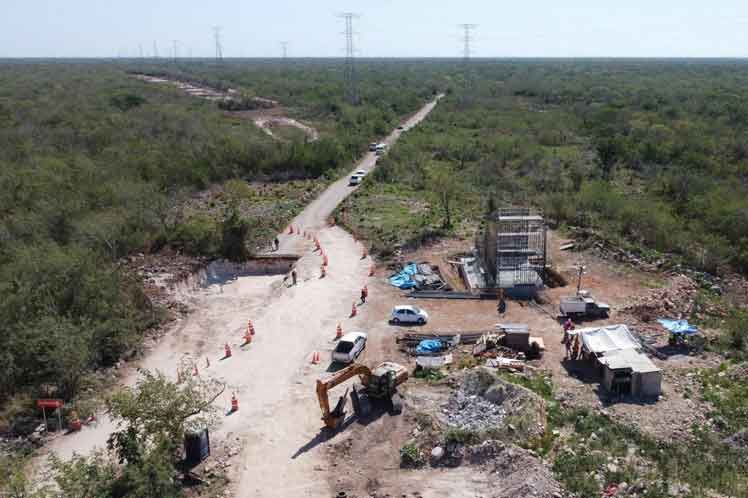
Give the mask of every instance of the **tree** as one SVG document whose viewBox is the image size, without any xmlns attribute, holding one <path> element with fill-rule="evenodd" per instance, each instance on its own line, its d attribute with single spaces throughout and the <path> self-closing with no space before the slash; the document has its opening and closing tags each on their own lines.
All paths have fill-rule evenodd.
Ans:
<svg viewBox="0 0 748 498">
<path fill-rule="evenodd" d="M 245 243 L 249 232 L 249 226 L 248 222 L 240 217 L 237 205 L 233 203 L 227 210 L 228 214 L 225 217 L 222 227 L 222 255 L 227 259 L 231 261 L 244 261 L 250 256 Z"/>
<path fill-rule="evenodd" d="M 140 378 L 134 388 L 127 388 L 111 397 L 107 403 L 112 415 L 118 423 L 119 429 L 110 436 L 108 447 L 114 451 L 121 463 L 139 464 L 148 459 L 149 452 L 154 449 L 164 452 L 171 456 L 181 445 L 186 429 L 214 426 L 218 409 L 211 404 L 225 391 L 225 385 L 216 380 L 197 378 L 190 374 L 190 369 L 186 365 L 181 368 L 182 377 L 187 379 L 183 384 L 176 384 L 160 372 L 140 371 Z"/>
<path fill-rule="evenodd" d="M 452 210 L 454 202 L 462 191 L 460 180 L 456 175 L 454 169 L 446 165 L 435 164 L 429 169 L 428 180 L 428 186 L 437 203 L 441 207 L 443 214 L 443 228 L 450 228 L 453 226 L 452 219 Z"/>
</svg>

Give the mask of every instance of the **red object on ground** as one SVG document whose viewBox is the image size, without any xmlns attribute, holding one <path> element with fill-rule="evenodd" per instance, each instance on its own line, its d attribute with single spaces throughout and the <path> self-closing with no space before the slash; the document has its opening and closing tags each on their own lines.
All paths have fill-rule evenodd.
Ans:
<svg viewBox="0 0 748 498">
<path fill-rule="evenodd" d="M 336 330 L 336 334 L 335 338 L 338 339 L 340 339 L 341 338 L 343 334 L 342 331 L 342 327 L 340 323 L 338 323 Z"/>
<path fill-rule="evenodd" d="M 238 400 L 235 395 L 235 394 L 236 393 L 232 394 L 231 403 L 231 412 L 235 412 L 239 410 Z"/>
<path fill-rule="evenodd" d="M 232 356 L 232 352 L 230 347 L 228 343 L 226 343 L 225 346 L 225 358 L 228 358 Z"/>
<path fill-rule="evenodd" d="M 80 420 L 76 418 L 77 419 L 72 420 L 69 422 L 69 426 L 70 430 L 74 431 L 78 431 L 82 429 L 82 424 Z"/>
<path fill-rule="evenodd" d="M 349 316 L 354 317 L 357 315 L 357 309 L 356 304 L 354 301 L 352 305 L 351 315 Z"/>
<path fill-rule="evenodd" d="M 320 361 L 320 356 L 319 352 L 315 351 L 312 354 L 311 363 L 314 364 L 318 364 Z"/>
</svg>

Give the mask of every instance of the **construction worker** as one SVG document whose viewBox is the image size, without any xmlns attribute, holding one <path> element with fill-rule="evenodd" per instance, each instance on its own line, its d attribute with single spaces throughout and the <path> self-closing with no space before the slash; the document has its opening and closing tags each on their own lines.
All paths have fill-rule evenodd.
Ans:
<svg viewBox="0 0 748 498">
<path fill-rule="evenodd" d="M 564 342 L 566 354 L 564 359 L 570 359 L 571 357 L 572 341 L 568 333 L 565 332 L 565 338 Z"/>
<path fill-rule="evenodd" d="M 579 356 L 580 347 L 579 340 L 579 336 L 575 336 L 572 354 L 572 358 L 573 360 L 577 360 Z"/>
<path fill-rule="evenodd" d="M 275 251 L 278 251 L 279 249 L 279 240 L 277 236 L 276 236 L 274 240 L 274 247 Z"/>
<path fill-rule="evenodd" d="M 562 344 L 566 344 L 570 341 L 569 332 L 569 331 L 574 329 L 574 326 L 570 318 L 567 318 L 563 325 L 564 335 L 562 340 Z"/>
<path fill-rule="evenodd" d="M 499 301 L 497 306 L 497 310 L 498 314 L 503 316 L 506 312 L 507 308 L 507 305 L 504 297 L 504 293 L 502 289 L 499 297 Z"/>
<path fill-rule="evenodd" d="M 293 285 L 295 286 L 297 283 L 297 274 L 295 268 L 291 270 L 292 284 Z"/>
</svg>

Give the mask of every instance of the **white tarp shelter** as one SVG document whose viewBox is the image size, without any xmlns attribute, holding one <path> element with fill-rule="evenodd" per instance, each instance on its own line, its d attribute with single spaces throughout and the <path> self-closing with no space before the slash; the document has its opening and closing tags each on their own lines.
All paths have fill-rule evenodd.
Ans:
<svg viewBox="0 0 748 498">
<path fill-rule="evenodd" d="M 642 347 L 636 338 L 635 338 L 626 325 L 613 325 L 602 327 L 577 329 L 575 332 L 579 334 L 585 348 L 596 356 L 609 354 L 610 352 L 631 349 L 638 350 Z"/>
<path fill-rule="evenodd" d="M 662 372 L 641 350 L 641 345 L 631 332 L 626 325 L 613 325 L 609 326 L 578 329 L 572 332 L 573 335 L 579 335 L 585 349 L 593 355 L 603 368 L 603 378 L 602 383 L 606 390 L 624 393 L 629 393 L 635 396 L 653 397 L 660 396 L 661 388 Z"/>
</svg>

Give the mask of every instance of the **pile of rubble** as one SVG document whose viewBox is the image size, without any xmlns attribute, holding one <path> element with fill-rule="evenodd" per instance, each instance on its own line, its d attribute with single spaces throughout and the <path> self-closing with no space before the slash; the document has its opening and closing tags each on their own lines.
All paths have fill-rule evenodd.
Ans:
<svg viewBox="0 0 748 498">
<path fill-rule="evenodd" d="M 479 432 L 500 429 L 514 430 L 511 421 L 522 420 L 525 426 L 523 430 L 528 437 L 541 435 L 544 431 L 545 403 L 539 396 L 528 389 L 501 379 L 490 368 L 480 367 L 469 371 L 465 374 L 460 385 L 442 406 L 438 418 L 449 427 Z"/>
<path fill-rule="evenodd" d="M 667 287 L 653 290 L 645 295 L 634 298 L 632 302 L 621 311 L 630 314 L 645 322 L 651 322 L 658 318 L 688 318 L 694 310 L 695 300 L 700 288 L 691 278 L 684 275 L 678 275 L 672 279 Z"/>
<path fill-rule="evenodd" d="M 533 452 L 514 445 L 506 445 L 497 441 L 487 441 L 482 444 L 466 449 L 466 458 L 472 463 L 484 466 L 489 473 L 500 477 L 501 481 L 495 488 L 498 492 L 494 497 L 501 498 L 539 497 L 550 498 L 559 498 L 565 494 L 561 485 L 553 476 L 552 470 L 537 457 Z"/>
</svg>

